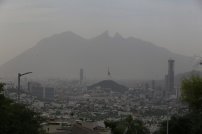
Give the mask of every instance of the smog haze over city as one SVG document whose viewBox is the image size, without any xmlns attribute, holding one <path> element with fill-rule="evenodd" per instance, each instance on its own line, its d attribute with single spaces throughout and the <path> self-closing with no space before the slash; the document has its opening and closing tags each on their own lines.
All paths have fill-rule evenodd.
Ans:
<svg viewBox="0 0 202 134">
<path fill-rule="evenodd" d="M 201 116 L 202 78 L 202 0 L 0 0 L 0 110 L 3 109 L 0 119 L 7 123 L 0 124 L 0 133 L 27 133 L 40 134 L 48 133 L 55 134 L 59 133 L 70 134 L 168 134 L 170 132 L 189 133 L 197 134 L 201 133 L 202 129 L 194 126 L 202 126 Z M 187 127 L 182 122 L 194 124 Z M 23 117 L 30 112 L 32 116 Z M 19 118 L 23 123 L 19 124 Z M 30 123 L 25 122 L 30 119 Z"/>
<path fill-rule="evenodd" d="M 107 30 L 112 34 L 118 32 L 125 37 L 133 36 L 139 38 L 152 42 L 159 46 L 165 47 L 174 52 L 186 55 L 192 56 L 195 54 L 199 55 L 201 52 L 201 38 L 202 32 L 201 28 L 202 20 L 201 14 L 202 8 L 200 0 L 178 0 L 174 1 L 160 0 L 113 0 L 109 1 L 105 0 L 100 1 L 98 0 L 89 0 L 85 1 L 81 0 L 58 0 L 60 1 L 52 0 L 37 0 L 33 1 L 29 0 L 2 0 L 0 7 L 1 33 L 1 55 L 0 64 L 2 64 L 16 56 L 36 44 L 39 40 L 57 33 L 60 33 L 66 31 L 72 31 L 84 37 L 90 38 L 94 37 Z"/>
</svg>

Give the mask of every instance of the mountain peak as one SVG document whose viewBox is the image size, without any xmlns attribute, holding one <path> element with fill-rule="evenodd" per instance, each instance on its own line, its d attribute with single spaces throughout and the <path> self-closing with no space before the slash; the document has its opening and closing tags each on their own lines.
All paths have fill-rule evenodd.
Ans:
<svg viewBox="0 0 202 134">
<path fill-rule="evenodd" d="M 83 67 L 88 73 L 89 78 L 100 78 L 104 77 L 103 70 L 104 66 L 109 62 L 112 67 L 115 75 L 114 77 L 118 79 L 128 79 L 132 78 L 139 79 L 155 79 L 154 76 L 162 76 L 166 71 L 167 65 L 167 61 L 169 57 L 174 57 L 177 63 L 176 66 L 176 72 L 181 72 L 188 71 L 191 67 L 191 61 L 194 61 L 188 57 L 182 56 L 171 52 L 166 49 L 161 49 L 161 48 L 143 40 L 138 39 L 134 38 L 129 38 L 120 39 L 123 37 L 117 33 L 114 37 L 109 36 L 108 31 L 105 32 L 95 38 L 89 39 L 88 40 L 70 31 L 55 35 L 46 38 L 41 41 L 34 47 L 23 53 L 0 67 L 0 75 L 10 77 L 16 77 L 16 72 L 23 72 L 26 70 L 34 72 L 33 77 L 37 76 L 49 78 L 60 77 L 76 78 L 80 67 Z"/>
<path fill-rule="evenodd" d="M 107 31 L 104 32 L 96 37 L 94 38 L 97 39 L 99 38 L 100 39 L 105 39 L 110 38 L 109 32 Z"/>
<path fill-rule="evenodd" d="M 67 31 L 65 32 L 53 35 L 53 37 L 59 38 L 57 37 L 62 38 L 76 39 L 84 39 L 84 38 L 75 33 L 71 31 Z"/>
<path fill-rule="evenodd" d="M 67 32 L 62 33 L 69 36 L 76 36 L 82 38 L 82 37 L 75 33 L 71 31 L 67 31 Z"/>
<path fill-rule="evenodd" d="M 114 36 L 115 39 L 124 39 L 122 35 L 120 33 L 116 32 Z"/>
<path fill-rule="evenodd" d="M 107 30 L 105 31 L 100 35 L 110 36 L 109 35 L 109 31 Z"/>
</svg>

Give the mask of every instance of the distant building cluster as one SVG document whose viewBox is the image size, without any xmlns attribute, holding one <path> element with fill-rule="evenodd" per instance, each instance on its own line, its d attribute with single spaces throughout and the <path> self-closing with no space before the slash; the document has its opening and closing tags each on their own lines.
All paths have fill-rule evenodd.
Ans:
<svg viewBox="0 0 202 134">
<path fill-rule="evenodd" d="M 28 89 L 31 95 L 34 96 L 35 96 L 40 99 L 50 100 L 54 100 L 55 92 L 54 88 L 48 87 L 43 87 L 40 83 L 36 82 L 29 82 L 28 85 Z"/>
<path fill-rule="evenodd" d="M 48 81 L 28 82 L 28 92 L 21 92 L 21 102 L 26 104 L 38 111 L 45 117 L 50 120 L 44 124 L 44 129 L 49 133 L 55 133 L 68 130 L 70 134 L 73 132 L 84 133 L 86 132 L 94 134 L 110 134 L 110 130 L 105 128 L 103 124 L 104 120 L 112 120 L 121 119 L 130 115 L 137 119 L 141 119 L 146 126 L 153 132 L 159 127 L 159 123 L 167 119 L 168 114 L 185 113 L 187 109 L 187 107 L 180 103 L 178 99 L 177 100 L 178 92 L 175 80 L 175 61 L 172 59 L 168 59 L 168 71 L 165 77 L 165 81 L 161 80 L 127 81 L 123 81 L 113 80 L 110 78 L 103 80 L 90 82 L 85 80 L 84 73 L 84 69 L 77 70 L 79 71 L 77 80 L 72 80 L 50 79 Z M 13 86 L 7 86 L 13 90 L 9 90 L 8 97 L 16 99 L 16 89 L 13 89 Z M 46 101 L 48 100 L 54 100 L 52 101 Z M 42 86 L 47 85 L 49 86 Z"/>
</svg>

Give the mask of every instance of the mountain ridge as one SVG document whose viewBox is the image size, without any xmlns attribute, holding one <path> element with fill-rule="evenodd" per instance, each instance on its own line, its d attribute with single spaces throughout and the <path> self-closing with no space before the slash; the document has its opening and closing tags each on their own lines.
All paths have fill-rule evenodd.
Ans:
<svg viewBox="0 0 202 134">
<path fill-rule="evenodd" d="M 84 68 L 86 73 L 87 77 L 94 78 L 106 78 L 106 67 L 109 65 L 115 78 L 134 78 L 155 79 L 156 75 L 163 77 L 167 72 L 167 60 L 171 57 L 176 60 L 176 71 L 179 73 L 189 71 L 191 68 L 191 64 L 192 58 L 173 53 L 163 47 L 159 47 L 152 43 L 133 37 L 124 38 L 121 34 L 117 33 L 113 36 L 110 36 L 107 31 L 93 38 L 86 39 L 70 31 L 65 32 L 48 37 L 41 40 L 33 47 L 29 49 L 0 67 L 0 72 L 3 76 L 16 74 L 19 72 L 32 71 L 39 75 L 47 77 L 56 77 L 60 76 L 63 77 L 78 78 L 78 73 L 80 68 Z"/>
</svg>

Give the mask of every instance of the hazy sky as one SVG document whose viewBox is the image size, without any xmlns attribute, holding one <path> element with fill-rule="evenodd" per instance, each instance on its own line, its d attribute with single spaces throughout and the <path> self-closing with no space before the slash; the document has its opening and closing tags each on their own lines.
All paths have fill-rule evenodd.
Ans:
<svg viewBox="0 0 202 134">
<path fill-rule="evenodd" d="M 174 52 L 186 55 L 192 56 L 195 54 L 202 55 L 202 4 L 201 0 L 0 0 L 0 65 L 36 44 L 41 39 L 56 33 L 67 31 L 72 31 L 84 37 L 91 38 L 107 30 L 112 34 L 119 32 L 125 37 L 132 36 L 140 38 L 154 43 L 159 46 L 165 47 Z"/>
</svg>

